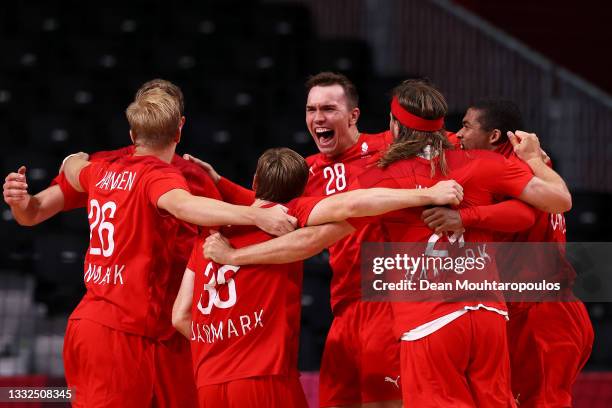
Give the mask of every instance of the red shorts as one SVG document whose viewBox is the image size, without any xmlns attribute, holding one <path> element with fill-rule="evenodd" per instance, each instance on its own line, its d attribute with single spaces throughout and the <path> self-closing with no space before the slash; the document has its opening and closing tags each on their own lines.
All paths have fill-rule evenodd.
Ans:
<svg viewBox="0 0 612 408">
<path fill-rule="evenodd" d="M 508 343 L 510 352 L 512 376 L 512 391 L 522 407 L 572 407 L 572 388 L 578 374 L 585 364 L 591 353 L 594 337 L 593 329 L 585 306 L 579 302 L 534 303 L 511 314 L 508 326 Z"/>
<path fill-rule="evenodd" d="M 483 310 L 470 311 L 431 334 L 418 340 L 401 342 L 402 384 L 403 406 L 420 408 L 437 407 L 469 408 L 478 407 L 516 407 L 511 391 L 509 359 L 506 341 L 506 322 L 504 317 L 494 312 Z"/>
<path fill-rule="evenodd" d="M 339 406 L 380 401 L 401 400 L 401 386 L 399 382 L 400 370 L 399 358 L 400 350 L 400 342 L 395 337 L 392 330 L 393 320 L 390 304 L 381 302 L 360 302 L 350 305 L 334 318 L 327 337 L 320 370 L 320 407 Z"/>
<path fill-rule="evenodd" d="M 261 407 L 272 408 L 307 408 L 307 402 L 298 376 L 261 376 L 231 381 L 226 383 L 198 387 L 198 396 L 200 408 L 257 408 Z"/>
<path fill-rule="evenodd" d="M 197 390 L 195 385 L 190 346 L 189 340 L 176 331 L 173 336 L 168 339 L 157 342 L 155 348 L 155 378 L 153 407 L 166 408 L 198 408 L 198 403 Z"/>
<path fill-rule="evenodd" d="M 151 404 L 153 396 L 155 366 L 155 342 L 150 339 L 116 330 L 88 320 L 69 320 L 66 331 L 63 354 L 66 380 L 69 387 L 75 387 L 75 396 L 72 403 L 73 407 L 95 408 L 100 407 L 145 407 Z"/>
</svg>

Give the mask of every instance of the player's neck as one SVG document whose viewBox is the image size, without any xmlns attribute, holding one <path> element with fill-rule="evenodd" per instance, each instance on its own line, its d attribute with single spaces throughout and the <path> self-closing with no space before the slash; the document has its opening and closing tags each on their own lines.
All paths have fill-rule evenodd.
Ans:
<svg viewBox="0 0 612 408">
<path fill-rule="evenodd" d="M 272 202 L 265 200 L 263 200 L 258 198 L 250 205 L 253 207 L 262 207 L 269 204 L 272 204 Z"/>
<path fill-rule="evenodd" d="M 171 163 L 173 157 L 175 152 L 175 145 L 173 144 L 165 148 L 158 149 L 154 149 L 150 147 L 139 145 L 135 145 L 134 156 L 154 156 L 163 161 L 167 163 Z"/>
</svg>

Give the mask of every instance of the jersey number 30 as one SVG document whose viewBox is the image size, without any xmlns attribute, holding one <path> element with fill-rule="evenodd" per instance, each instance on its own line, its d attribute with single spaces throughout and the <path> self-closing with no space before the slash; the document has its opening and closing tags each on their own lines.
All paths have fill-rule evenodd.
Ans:
<svg viewBox="0 0 612 408">
<path fill-rule="evenodd" d="M 112 201 L 109 201 L 100 206 L 100 203 L 95 199 L 90 200 L 90 210 L 88 216 L 90 223 L 90 255 L 102 255 L 105 257 L 110 257 L 114 250 L 114 225 L 107 220 L 114 218 L 117 208 L 116 203 Z M 100 247 L 96 247 L 92 241 L 92 236 L 95 230 L 99 238 Z"/>
<path fill-rule="evenodd" d="M 204 273 L 205 276 L 212 274 L 208 283 L 204 284 L 204 288 L 208 293 L 208 301 L 206 306 L 203 306 L 202 301 L 202 295 L 201 295 L 197 305 L 198 309 L 201 313 L 206 315 L 211 313 L 213 306 L 222 309 L 226 309 L 234 306 L 236 302 L 237 298 L 235 282 L 233 278 L 226 279 L 226 273 L 232 271 L 235 273 L 239 270 L 240 266 L 226 265 L 221 266 L 216 273 L 212 271 L 213 267 L 213 262 L 209 262 Z M 227 284 L 228 294 L 227 299 L 223 300 L 220 296 L 216 286 L 226 284 Z"/>
</svg>

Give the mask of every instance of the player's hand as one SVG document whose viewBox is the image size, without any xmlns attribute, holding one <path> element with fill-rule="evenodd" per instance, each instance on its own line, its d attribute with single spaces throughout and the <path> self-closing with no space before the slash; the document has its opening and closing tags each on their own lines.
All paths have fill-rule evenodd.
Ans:
<svg viewBox="0 0 612 408">
<path fill-rule="evenodd" d="M 548 154 L 542 148 L 541 150 L 541 157 L 545 164 L 549 165 L 551 161 L 551 160 Z"/>
<path fill-rule="evenodd" d="M 431 204 L 436 205 L 458 205 L 463 199 L 463 188 L 460 184 L 453 180 L 446 180 L 439 182 L 432 187 L 428 189 L 432 200 Z"/>
<path fill-rule="evenodd" d="M 428 227 L 438 234 L 451 231 L 453 232 L 460 231 L 464 229 L 459 211 L 443 207 L 435 207 L 422 212 L 422 219 Z"/>
<path fill-rule="evenodd" d="M 218 232 L 216 232 L 207 237 L 203 245 L 203 249 L 204 257 L 212 260 L 220 264 L 225 265 L 233 264 L 232 259 L 232 255 L 235 250 L 230 245 L 228 240 Z"/>
<path fill-rule="evenodd" d="M 26 206 L 28 201 L 27 199 L 29 196 L 26 175 L 26 166 L 21 166 L 18 171 L 9 173 L 5 179 L 5 182 L 3 186 L 3 194 L 4 200 L 9 206 L 13 207 L 17 206 L 22 207 Z"/>
<path fill-rule="evenodd" d="M 280 236 L 295 230 L 297 223 L 297 219 L 294 217 L 287 214 L 287 208 L 281 205 L 277 205 L 271 208 L 258 209 L 256 216 L 255 223 L 257 227 L 272 235 Z"/>
<path fill-rule="evenodd" d="M 535 134 L 517 130 L 515 133 L 508 131 L 507 135 L 514 148 L 514 151 L 520 159 L 526 162 L 534 160 L 542 161 L 542 150 L 540 146 L 539 140 Z"/>
<path fill-rule="evenodd" d="M 74 153 L 69 155 L 64 158 L 58 172 L 58 174 L 62 173 L 64 169 L 65 165 L 66 162 L 73 157 L 86 161 L 89 160 L 89 154 L 84 152 L 77 152 L 79 153 Z"/>
<path fill-rule="evenodd" d="M 189 154 L 184 154 L 183 157 L 184 159 L 192 162 L 198 165 L 204 169 L 209 175 L 212 179 L 216 185 L 219 181 L 221 177 L 210 164 L 199 159 Z"/>
</svg>

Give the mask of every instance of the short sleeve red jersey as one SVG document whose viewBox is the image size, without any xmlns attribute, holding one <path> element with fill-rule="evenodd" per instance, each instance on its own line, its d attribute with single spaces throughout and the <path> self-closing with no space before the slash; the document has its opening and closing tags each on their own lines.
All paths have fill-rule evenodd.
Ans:
<svg viewBox="0 0 612 408">
<path fill-rule="evenodd" d="M 192 313 L 192 334 L 191 339 L 193 363 L 197 386 L 216 384 L 243 378 L 267 375 L 280 375 L 297 374 L 297 360 L 300 328 L 302 273 L 302 262 L 277 265 L 249 265 L 245 266 L 219 265 L 203 257 L 202 246 L 205 237 L 201 236 L 195 244 L 188 266 L 195 274 Z M 233 246 L 238 248 L 266 241 L 273 237 L 253 226 L 233 226 L 221 230 Z M 305 224 L 312 209 L 321 198 L 299 198 L 286 204 L 290 213 L 296 217 L 300 226 Z"/>
<path fill-rule="evenodd" d="M 306 159 L 309 166 L 309 177 L 304 196 L 327 196 L 346 191 L 361 174 L 376 163 L 376 161 L 392 141 L 392 135 L 390 131 L 376 134 L 361 134 L 356 144 L 339 156 L 332 158 L 327 157 L 319 153 L 311 156 Z M 329 248 L 330 262 L 333 271 L 330 292 L 332 310 L 336 316 L 345 305 L 361 300 L 360 262 L 360 242 L 375 241 L 380 240 L 378 225 L 372 224 L 360 229 L 354 233 L 338 242 Z"/>
<path fill-rule="evenodd" d="M 179 222 L 179 227 L 176 234 L 176 239 L 171 240 L 169 244 L 175 247 L 170 251 L 173 255 L 172 274 L 168 284 L 168 289 L 159 324 L 166 323 L 165 335 L 160 334 L 161 338 L 172 335 L 175 331 L 171 323 L 171 314 L 175 296 L 179 289 L 183 273 L 190 255 L 194 242 L 198 235 L 198 227 L 185 222 Z M 211 178 L 201 167 L 190 161 L 184 159 L 175 153 L 172 160 L 171 165 L 180 171 L 187 183 L 192 194 L 220 200 L 221 196 Z M 76 208 L 81 208 L 87 206 L 87 194 L 76 191 L 68 182 L 62 172 L 52 182 L 59 185 L 64 195 L 64 211 Z M 95 162 L 105 161 L 110 162 L 132 155 L 134 151 L 134 145 L 115 150 L 96 152 L 90 156 L 90 161 Z"/>
<path fill-rule="evenodd" d="M 116 329 L 148 337 L 159 337 L 167 328 L 167 322 L 160 322 L 166 300 L 170 297 L 168 284 L 172 277 L 173 247 L 170 243 L 175 239 L 179 224 L 177 220 L 157 209 L 157 199 L 172 189 L 189 189 L 182 175 L 168 164 L 152 156 L 129 156 L 120 158 L 112 162 L 93 162 L 80 172 L 80 184 L 88 194 L 88 216 L 90 224 L 90 244 L 85 258 L 84 277 L 87 292 L 73 313 L 70 319 L 89 319 Z"/>
<path fill-rule="evenodd" d="M 357 187 L 368 188 L 379 186 L 402 188 L 429 188 L 439 181 L 445 179 L 454 179 L 464 187 L 464 199 L 460 206 L 473 206 L 490 204 L 494 202 L 496 196 L 519 196 L 533 175 L 527 167 L 515 162 L 511 162 L 494 152 L 476 151 L 450 150 L 445 152 L 449 173 L 442 177 L 438 169 L 435 176 L 431 178 L 431 161 L 419 157 L 394 163 L 385 169 L 374 169 L 359 176 Z M 382 215 L 379 218 L 385 242 L 428 242 L 433 236 L 432 232 L 421 220 L 422 207 L 415 207 Z M 438 302 L 423 302 L 419 303 L 393 302 L 396 335 L 399 337 L 404 333 L 426 323 L 467 306 L 477 306 L 477 302 L 448 303 Z M 493 237 L 491 232 L 474 228 L 466 230 L 464 236 L 465 242 L 491 242 Z M 503 302 L 493 302 L 487 305 L 502 310 L 506 309 Z"/>
</svg>

